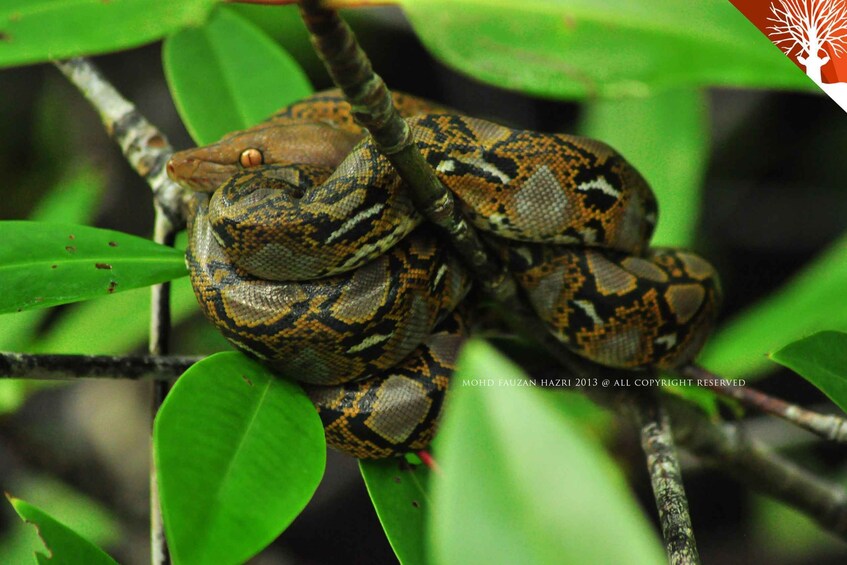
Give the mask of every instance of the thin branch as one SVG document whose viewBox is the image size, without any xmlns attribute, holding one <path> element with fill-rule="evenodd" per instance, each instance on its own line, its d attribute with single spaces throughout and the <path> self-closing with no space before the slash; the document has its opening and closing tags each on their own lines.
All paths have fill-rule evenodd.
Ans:
<svg viewBox="0 0 847 565">
<path fill-rule="evenodd" d="M 55 380 L 73 380 L 88 378 L 142 380 L 162 379 L 175 380 L 189 367 L 201 358 L 197 357 L 118 356 L 100 355 L 34 354 L 0 352 L 0 379 Z"/>
<path fill-rule="evenodd" d="M 678 444 L 706 463 L 728 473 L 751 488 L 776 498 L 803 512 L 822 526 L 847 540 L 847 491 L 840 485 L 817 476 L 775 453 L 762 443 L 747 437 L 742 428 L 735 424 L 717 425 L 706 418 L 700 411 L 683 400 L 668 396 L 666 404 L 673 423 L 674 436 Z"/>
<path fill-rule="evenodd" d="M 128 162 L 153 190 L 155 212 L 154 241 L 172 247 L 176 231 L 185 224 L 184 203 L 188 196 L 184 190 L 166 176 L 166 163 L 174 151 L 163 134 L 156 128 L 108 82 L 91 62 L 83 57 L 55 63 L 57 67 L 70 79 L 97 110 L 109 135 L 117 142 Z M 169 283 L 152 287 L 151 326 L 149 349 L 152 356 L 167 355 L 170 326 Z M 156 472 L 151 459 L 150 480 L 150 494 L 152 559 L 153 565 L 164 565 L 170 562 L 158 496 Z M 152 421 L 167 394 L 169 381 L 158 379 L 153 382 Z"/>
<path fill-rule="evenodd" d="M 170 282 L 151 287 L 151 320 L 149 344 L 149 352 L 151 356 L 160 357 L 168 354 L 171 329 Z M 150 483 L 150 518 L 151 558 L 153 565 L 168 565 L 171 561 L 165 531 L 159 496 L 157 473 L 154 462 L 151 456 L 149 477 Z M 158 202 L 155 202 L 154 240 L 162 245 L 173 246 L 176 235 L 176 229 Z M 170 382 L 160 377 L 154 380 L 152 387 L 151 418 L 151 453 L 152 451 L 152 424 L 169 390 Z"/>
<path fill-rule="evenodd" d="M 187 191 L 167 177 L 166 165 L 173 151 L 165 135 L 149 122 L 144 116 L 109 83 L 92 62 L 84 58 L 76 58 L 54 63 L 57 68 L 74 84 L 98 112 L 107 132 L 118 144 L 127 160 L 137 173 L 146 181 L 153 191 L 154 199 L 173 226 L 180 228 L 185 225 L 184 204 L 189 195 Z"/>
<path fill-rule="evenodd" d="M 669 561 L 673 565 L 695 565 L 700 563 L 686 497 L 678 458 L 674 444 L 668 416 L 656 397 L 654 391 L 650 390 L 642 394 L 627 394 L 626 401 L 632 413 L 632 417 L 640 431 L 641 443 L 647 459 L 647 463 Z"/>
<path fill-rule="evenodd" d="M 718 384 L 707 387 L 718 393 L 735 399 L 747 406 L 781 418 L 789 422 L 814 433 L 828 440 L 840 443 L 847 443 L 847 420 L 834 415 L 821 414 L 768 395 L 749 387 L 737 387 Z M 689 365 L 679 370 L 682 375 L 695 379 L 719 382 L 720 378 L 707 370 L 695 365 Z"/>
</svg>

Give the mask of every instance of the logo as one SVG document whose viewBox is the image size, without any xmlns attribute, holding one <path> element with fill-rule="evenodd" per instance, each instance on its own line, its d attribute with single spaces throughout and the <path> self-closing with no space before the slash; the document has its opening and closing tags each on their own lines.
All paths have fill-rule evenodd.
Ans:
<svg viewBox="0 0 847 565">
<path fill-rule="evenodd" d="M 731 0 L 733 4 L 822 89 L 847 112 L 847 0 Z"/>
</svg>

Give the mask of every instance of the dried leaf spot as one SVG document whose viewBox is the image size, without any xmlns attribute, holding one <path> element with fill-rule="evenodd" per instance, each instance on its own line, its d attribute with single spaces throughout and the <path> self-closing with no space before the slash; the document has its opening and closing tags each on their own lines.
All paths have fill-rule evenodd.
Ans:
<svg viewBox="0 0 847 565">
<path fill-rule="evenodd" d="M 53 264 L 52 266 L 51 264 L 51 269 L 57 269 L 58 267 L 58 265 L 57 264 Z"/>
<path fill-rule="evenodd" d="M 116 289 L 117 283 L 116 281 L 112 280 L 109 284 L 107 291 L 110 294 L 114 293 Z"/>
<path fill-rule="evenodd" d="M 419 501 L 416 500 L 412 500 L 412 503 L 411 503 L 414 508 L 420 508 L 420 504 Z"/>
<path fill-rule="evenodd" d="M 35 297 L 34 300 L 35 303 L 40 303 L 44 301 L 44 297 Z"/>
<path fill-rule="evenodd" d="M 248 385 L 252 387 L 253 385 L 252 381 L 245 375 L 241 375 L 241 377 Z"/>
<path fill-rule="evenodd" d="M 67 246 L 66 245 L 65 250 L 69 253 L 75 253 L 77 249 L 75 246 L 69 246 L 71 245 Z"/>
<path fill-rule="evenodd" d="M 69 234 L 69 236 L 68 236 L 70 240 L 75 240 L 75 235 L 73 234 Z"/>
<path fill-rule="evenodd" d="M 117 247 L 118 245 L 118 243 L 114 241 L 109 241 L 108 244 L 111 247 Z"/>
<path fill-rule="evenodd" d="M 112 266 L 110 264 L 106 263 L 95 263 L 95 269 L 111 270 Z"/>
<path fill-rule="evenodd" d="M 0 31 L 0 42 L 6 42 L 11 43 L 12 39 L 11 35 L 6 32 L 2 31 Z"/>
</svg>

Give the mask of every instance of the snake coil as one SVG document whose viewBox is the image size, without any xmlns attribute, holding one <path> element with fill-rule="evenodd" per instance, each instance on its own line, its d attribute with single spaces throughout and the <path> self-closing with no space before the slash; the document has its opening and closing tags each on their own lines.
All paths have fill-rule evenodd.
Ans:
<svg viewBox="0 0 847 565">
<path fill-rule="evenodd" d="M 198 192 L 190 217 L 187 261 L 200 307 L 232 344 L 285 376 L 304 383 L 324 422 L 329 444 L 359 458 L 379 458 L 425 447 L 432 438 L 456 355 L 466 329 L 459 307 L 471 284 L 463 267 L 418 214 L 391 165 L 354 122 L 340 93 L 331 90 L 292 105 L 254 128 L 229 134 L 216 144 L 175 154 L 167 168 L 172 178 Z M 505 261 L 548 330 L 576 353 L 603 365 L 627 368 L 669 368 L 688 362 L 700 351 L 714 321 L 721 296 L 716 272 L 705 260 L 687 251 L 647 248 L 658 216 L 655 198 L 641 175 L 616 152 L 601 142 L 573 136 L 514 130 L 487 121 L 463 116 L 407 95 L 395 94 L 395 102 L 410 124 L 418 148 L 456 198 L 465 215 Z"/>
</svg>

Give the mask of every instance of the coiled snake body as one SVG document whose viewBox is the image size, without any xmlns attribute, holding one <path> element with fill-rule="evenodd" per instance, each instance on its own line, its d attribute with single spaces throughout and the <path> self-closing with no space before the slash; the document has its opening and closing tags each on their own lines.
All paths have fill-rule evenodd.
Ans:
<svg viewBox="0 0 847 565">
<path fill-rule="evenodd" d="M 416 212 L 398 175 L 356 124 L 340 94 L 330 91 L 294 104 L 257 127 L 225 136 L 218 144 L 177 153 L 168 165 L 171 177 L 199 192 L 190 219 L 187 259 L 194 288 L 204 313 L 236 347 L 259 359 L 283 375 L 301 381 L 320 412 L 330 444 L 357 457 L 384 457 L 425 446 L 432 436 L 465 327 L 457 309 L 471 282 L 461 265 Z M 657 216 L 655 197 L 639 173 L 611 148 L 597 141 L 565 135 L 520 131 L 456 114 L 413 97 L 395 93 L 395 103 L 410 123 L 417 145 L 442 182 L 454 193 L 466 217 L 500 253 L 550 332 L 577 353 L 604 365 L 629 368 L 678 366 L 698 353 L 713 323 L 719 300 L 718 278 L 709 263 L 689 252 L 647 249 Z"/>
</svg>

